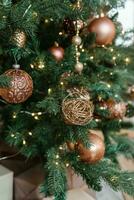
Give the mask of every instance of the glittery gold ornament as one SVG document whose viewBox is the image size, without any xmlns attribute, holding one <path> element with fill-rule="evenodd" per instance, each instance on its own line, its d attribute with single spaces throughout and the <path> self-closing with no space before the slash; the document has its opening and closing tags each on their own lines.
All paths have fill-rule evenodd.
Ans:
<svg viewBox="0 0 134 200">
<path fill-rule="evenodd" d="M 12 38 L 12 42 L 16 45 L 21 48 L 25 48 L 24 47 L 26 43 L 26 36 L 25 32 L 20 30 L 16 30 L 13 35 Z"/>
</svg>

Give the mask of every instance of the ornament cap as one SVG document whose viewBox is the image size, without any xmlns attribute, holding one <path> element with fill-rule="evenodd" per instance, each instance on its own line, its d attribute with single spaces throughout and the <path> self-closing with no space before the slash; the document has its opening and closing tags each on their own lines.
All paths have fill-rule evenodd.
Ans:
<svg viewBox="0 0 134 200">
<path fill-rule="evenodd" d="M 13 68 L 16 69 L 20 69 L 20 65 L 18 64 L 13 64 Z"/>
</svg>

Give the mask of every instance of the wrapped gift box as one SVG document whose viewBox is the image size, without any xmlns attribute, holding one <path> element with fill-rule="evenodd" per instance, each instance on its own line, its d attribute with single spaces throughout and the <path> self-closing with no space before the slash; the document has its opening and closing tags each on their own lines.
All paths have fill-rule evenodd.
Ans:
<svg viewBox="0 0 134 200">
<path fill-rule="evenodd" d="M 12 200 L 13 196 L 13 172 L 9 170 L 1 165 L 0 166 L 0 200 Z"/>
<path fill-rule="evenodd" d="M 37 189 L 39 185 L 43 182 L 44 178 L 44 174 L 42 170 L 40 165 L 38 165 L 34 167 L 17 176 L 14 180 L 15 192 L 15 200 L 22 200 L 26 199 L 37 200 L 42 198 L 38 190 Z"/>
<path fill-rule="evenodd" d="M 71 190 L 67 192 L 67 200 L 95 200 L 92 196 L 88 194 L 84 191 L 80 189 L 73 189 L 75 190 Z M 54 200 L 51 198 L 45 198 L 42 200 Z"/>
</svg>

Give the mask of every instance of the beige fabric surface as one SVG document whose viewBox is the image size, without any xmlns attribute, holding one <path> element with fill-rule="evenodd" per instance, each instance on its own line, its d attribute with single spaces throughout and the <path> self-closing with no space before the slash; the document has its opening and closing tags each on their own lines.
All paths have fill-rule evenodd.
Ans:
<svg viewBox="0 0 134 200">
<path fill-rule="evenodd" d="M 74 189 L 67 192 L 67 200 L 95 200 L 95 199 L 84 191 L 80 189 Z M 53 200 L 53 198 L 43 198 L 43 200 Z"/>
</svg>

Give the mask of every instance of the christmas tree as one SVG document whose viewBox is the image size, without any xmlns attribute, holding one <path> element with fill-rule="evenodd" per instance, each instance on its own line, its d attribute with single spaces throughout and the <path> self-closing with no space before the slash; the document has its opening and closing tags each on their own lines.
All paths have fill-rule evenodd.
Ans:
<svg viewBox="0 0 134 200">
<path fill-rule="evenodd" d="M 127 157 L 134 158 L 134 141 L 120 134 L 120 130 L 134 125 L 124 122 L 124 117 L 133 116 L 133 105 L 130 101 L 130 97 L 134 99 L 133 75 L 133 47 L 125 47 L 122 45 L 116 45 L 116 37 L 121 36 L 125 42 L 128 38 L 123 32 L 121 24 L 117 20 L 117 8 L 124 5 L 125 0 L 55 0 L 0 0 L 0 67 L 1 74 L 0 78 L 1 110 L 1 138 L 11 145 L 16 147 L 18 151 L 28 158 L 40 157 L 42 161 L 42 166 L 46 175 L 41 187 L 41 190 L 46 196 L 53 195 L 56 200 L 66 200 L 67 180 L 66 170 L 69 166 L 78 174 L 82 176 L 86 183 L 96 191 L 101 191 L 101 179 L 105 181 L 116 191 L 120 190 L 134 196 L 134 172 L 121 171 L 117 158 L 117 154 L 123 154 Z"/>
</svg>

